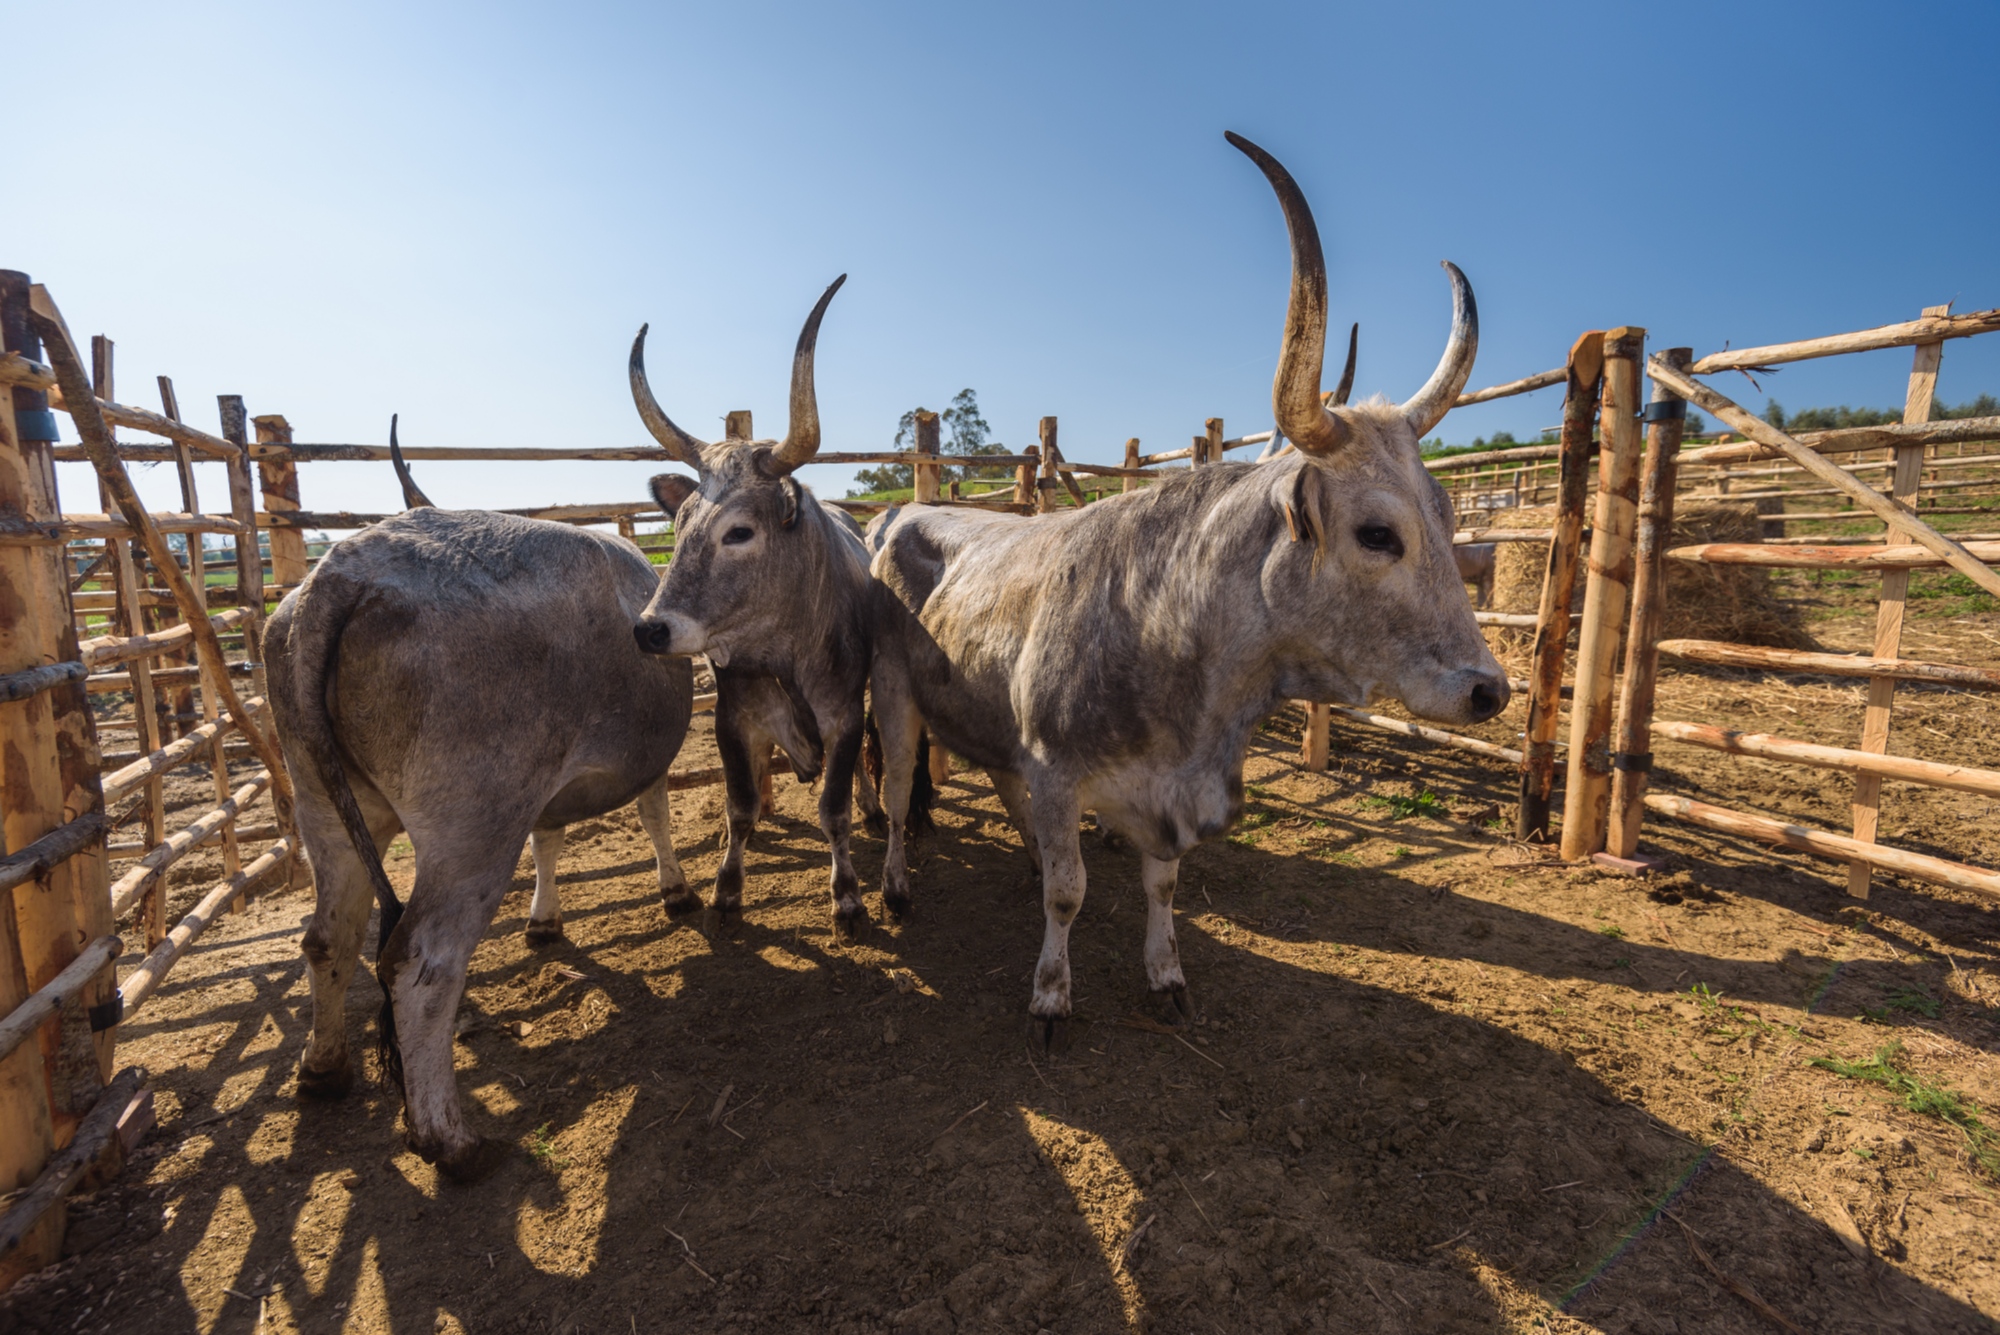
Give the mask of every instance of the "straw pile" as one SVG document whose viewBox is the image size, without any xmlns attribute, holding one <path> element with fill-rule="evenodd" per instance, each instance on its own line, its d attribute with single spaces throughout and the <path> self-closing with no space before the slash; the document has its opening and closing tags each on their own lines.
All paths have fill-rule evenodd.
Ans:
<svg viewBox="0 0 2000 1335">
<path fill-rule="evenodd" d="M 1662 638 L 1700 638 L 1771 647 L 1804 649 L 1815 647 L 1794 606 L 1773 596 L 1768 570 L 1667 561 L 1667 595 Z M 1753 501 L 1678 506 L 1670 545 L 1675 547 L 1710 542 L 1754 542 L 1762 540 L 1758 506 Z M 1496 554 L 1493 606 L 1500 611 L 1537 612 L 1547 561 L 1547 544 L 1542 542 L 1501 543 Z M 1510 511 L 1507 522 L 1513 528 L 1549 528 L 1554 520 L 1553 506 Z M 1584 581 L 1579 575 L 1575 605 L 1581 607 Z"/>
</svg>

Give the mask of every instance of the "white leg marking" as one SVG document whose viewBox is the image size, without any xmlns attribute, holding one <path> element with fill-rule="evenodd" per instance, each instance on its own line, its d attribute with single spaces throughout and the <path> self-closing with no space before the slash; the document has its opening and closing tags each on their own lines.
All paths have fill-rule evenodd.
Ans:
<svg viewBox="0 0 2000 1335">
<path fill-rule="evenodd" d="M 566 828 L 559 827 L 552 829 L 537 829 L 531 832 L 530 844 L 536 871 L 536 887 L 529 911 L 530 928 L 559 926 L 561 922 L 560 904 L 556 881 L 557 866 L 566 842 Z"/>
<path fill-rule="evenodd" d="M 1037 792 L 1033 794 L 1034 828 L 1041 853 L 1045 914 L 1045 939 L 1036 972 L 1030 1013 L 1043 1019 L 1064 1018 L 1071 1013 L 1070 974 L 1067 946 L 1070 926 L 1082 907 L 1085 891 L 1085 870 L 1080 851 L 1078 828 L 1080 812 L 1074 790 L 1057 793 Z"/>
<path fill-rule="evenodd" d="M 1147 927 L 1144 956 L 1149 987 L 1156 992 L 1185 989 L 1185 981 L 1178 955 L 1173 918 L 1173 901 L 1177 886 L 1178 860 L 1160 860 L 1141 856 L 1142 879 L 1147 901 Z"/>
</svg>

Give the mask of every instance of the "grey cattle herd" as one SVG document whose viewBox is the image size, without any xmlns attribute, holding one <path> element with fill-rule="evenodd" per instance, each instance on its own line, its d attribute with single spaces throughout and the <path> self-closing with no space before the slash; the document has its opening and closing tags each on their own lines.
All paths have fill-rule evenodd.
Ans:
<svg viewBox="0 0 2000 1335">
<path fill-rule="evenodd" d="M 821 320 L 841 281 L 821 296 L 798 339 L 785 439 L 698 441 L 664 413 L 646 381 L 642 328 L 628 367 L 638 415 L 669 456 L 695 471 L 654 478 L 652 496 L 674 520 L 675 554 L 663 577 L 632 543 L 567 525 L 430 506 L 391 446 L 410 510 L 335 546 L 273 616 L 266 643 L 271 696 L 318 898 L 304 934 L 314 1015 L 298 1078 L 303 1096 L 339 1096 L 352 1082 L 344 1009 L 371 909 L 379 905 L 380 1032 L 386 1068 L 402 1087 L 410 1145 L 458 1181 L 482 1177 L 504 1153 L 466 1123 L 453 1074 L 452 1031 L 471 956 L 529 843 L 538 873 L 527 933 L 537 943 L 561 935 L 553 872 L 565 825 L 633 803 L 655 846 L 666 913 L 702 907 L 675 860 L 667 775 L 691 723 L 694 654 L 716 673 L 716 740 L 725 776 L 728 837 L 712 907 L 740 910 L 744 846 L 759 812 L 759 781 L 775 745 L 802 780 L 818 777 L 835 928 L 854 935 L 868 922 L 849 845 L 853 804 L 887 837 L 881 901 L 899 919 L 914 905 L 905 840 L 926 801 L 920 751 L 925 733 L 986 771 L 1041 878 L 1045 929 L 1028 1009 L 1042 1042 L 1057 1043 L 1070 1013 L 1069 930 L 1084 900 L 1079 824 L 1085 811 L 1137 849 L 1148 911 L 1144 977 L 1169 1009 L 1192 1012 L 1171 913 L 1180 858 L 1238 820 L 1250 733 L 1287 700 L 1400 700 L 1418 716 L 1460 724 L 1491 718 L 1508 703 L 1508 682 L 1481 637 L 1452 549 L 1452 512 L 1417 449 L 1464 387 L 1477 349 L 1477 311 L 1465 276 L 1448 264 L 1455 309 L 1447 350 L 1431 379 L 1403 404 L 1320 393 L 1328 303 L 1320 241 L 1304 196 L 1285 169 L 1256 145 L 1230 134 L 1277 192 L 1291 241 L 1293 279 L 1272 397 L 1279 430 L 1295 447 L 1257 462 L 1197 468 L 1136 492 L 1038 518 L 915 505 L 879 517 L 865 534 L 793 477 L 821 444 L 812 362 Z M 415 849 L 414 885 L 401 900 L 383 870 L 382 853 L 404 831 Z M 880 742 L 879 783 L 855 780 L 871 728 Z"/>
</svg>

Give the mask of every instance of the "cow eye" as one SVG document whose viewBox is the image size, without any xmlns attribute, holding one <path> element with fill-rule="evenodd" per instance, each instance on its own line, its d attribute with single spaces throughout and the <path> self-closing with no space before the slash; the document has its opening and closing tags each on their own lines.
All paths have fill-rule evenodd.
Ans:
<svg viewBox="0 0 2000 1335">
<path fill-rule="evenodd" d="M 1355 529 L 1356 539 L 1363 548 L 1399 557 L 1405 553 L 1403 544 L 1394 529 L 1381 525 L 1366 525 Z"/>
<path fill-rule="evenodd" d="M 723 537 L 723 544 L 728 545 L 739 545 L 748 541 L 754 536 L 752 528 L 739 525 L 728 530 Z"/>
</svg>

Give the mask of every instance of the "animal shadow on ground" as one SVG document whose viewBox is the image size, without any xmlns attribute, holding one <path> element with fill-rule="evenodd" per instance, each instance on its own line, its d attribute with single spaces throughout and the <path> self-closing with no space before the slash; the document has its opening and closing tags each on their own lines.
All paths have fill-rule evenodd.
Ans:
<svg viewBox="0 0 2000 1335">
<path fill-rule="evenodd" d="M 133 1169 L 77 1208 L 76 1260 L 25 1283 L 0 1309 L 21 1330 L 749 1331 L 1488 1330 L 1744 1331 L 1760 1319 L 1721 1276 L 1813 1331 L 1988 1329 L 1975 1307 L 1896 1268 L 1888 1221 L 1858 1219 L 1877 1248 L 1859 1248 L 1752 1172 L 1729 1118 L 1804 1075 L 1793 1035 L 1835 961 L 1805 949 L 1762 961 L 1610 936 L 1544 912 L 1487 863 L 1484 844 L 1441 822 L 1376 824 L 1334 810 L 1306 775 L 1297 801 L 1264 804 L 1325 834 L 1331 858 L 1260 848 L 1256 831 L 1200 849 L 1183 864 L 1177 932 L 1200 1018 L 1165 1027 L 1144 990 L 1137 861 L 1086 838 L 1090 896 L 1070 939 L 1078 1012 L 1072 1044 L 1053 1058 L 1026 1041 L 1025 1004 L 1043 923 L 1035 882 L 990 793 L 954 782 L 915 869 L 917 911 L 906 925 L 878 926 L 850 945 L 830 935 L 823 847 L 803 821 L 766 824 L 754 838 L 743 918 L 667 923 L 630 812 L 572 839 L 577 865 L 561 877 L 568 941 L 537 953 L 520 941 L 532 876 L 524 868 L 475 960 L 460 1023 L 459 1078 L 475 1123 L 521 1150 L 487 1182 L 452 1188 L 400 1145 L 395 1098 L 365 1081 L 339 1106 L 297 1103 L 292 1078 L 310 1015 L 293 931 L 306 898 L 280 895 L 224 922 L 123 1036 L 129 1055 L 154 1069 L 164 1127 Z M 1684 994 L 1692 979 L 1758 1012 L 1766 1027 L 1721 1055 L 1704 1056 Z M 1687 1026 L 1679 1057 L 1618 1056 L 1612 1029 Z M 364 981 L 351 999 L 357 1041 L 380 995 Z M 705 886 L 717 856 L 713 842 L 686 859 L 690 880 Z M 859 841 L 863 883 L 877 885 L 881 845 Z M 682 803 L 687 848 L 698 849 L 705 816 Z M 810 792 L 782 787 L 786 809 L 809 810 Z"/>
</svg>

